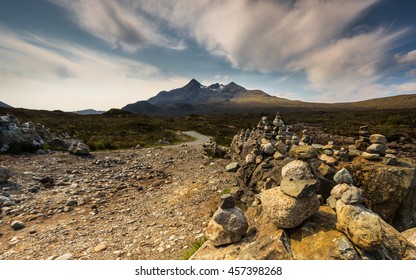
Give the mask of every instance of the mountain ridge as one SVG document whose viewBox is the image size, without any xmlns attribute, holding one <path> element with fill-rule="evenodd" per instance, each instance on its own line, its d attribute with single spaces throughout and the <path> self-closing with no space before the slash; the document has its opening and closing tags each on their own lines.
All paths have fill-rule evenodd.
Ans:
<svg viewBox="0 0 416 280">
<path fill-rule="evenodd" d="M 154 115 L 166 115 L 211 114 L 253 112 L 273 112 L 277 110 L 293 110 L 297 109 L 318 110 L 365 109 L 401 109 L 416 108 L 416 94 L 403 95 L 365 100 L 356 102 L 324 103 L 307 102 L 296 100 L 292 100 L 280 97 L 270 95 L 261 90 L 248 90 L 232 81 L 226 85 L 217 83 L 207 86 L 203 85 L 193 78 L 189 83 L 180 88 L 173 89 L 169 91 L 164 90 L 147 100 L 138 101 L 125 106 L 121 109 L 137 114 Z"/>
</svg>

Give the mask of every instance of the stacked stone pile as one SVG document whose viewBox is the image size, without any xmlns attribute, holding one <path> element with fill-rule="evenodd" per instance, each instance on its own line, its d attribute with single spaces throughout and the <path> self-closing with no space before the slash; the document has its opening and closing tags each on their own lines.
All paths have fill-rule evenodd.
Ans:
<svg viewBox="0 0 416 280">
<path fill-rule="evenodd" d="M 386 149 L 387 140 L 385 136 L 380 134 L 372 134 L 369 139 L 371 145 L 367 147 L 366 152 L 363 152 L 362 156 L 366 159 L 369 160 L 376 160 L 385 155 Z"/>
<path fill-rule="evenodd" d="M 209 138 L 207 142 L 203 144 L 203 150 L 205 155 L 209 157 L 216 158 L 221 158 L 225 156 L 226 155 L 226 151 L 218 146 L 216 142 L 211 138 Z"/>
<path fill-rule="evenodd" d="M 306 160 L 314 156 L 312 152 L 307 156 L 303 153 L 298 153 L 292 152 L 297 159 L 285 165 L 282 169 L 282 177 L 280 186 L 264 190 L 261 195 L 261 204 L 266 216 L 279 227 L 284 228 L 292 228 L 298 226 L 306 219 L 318 211 L 320 203 L 316 193 L 320 185 L 312 173 L 311 168 Z"/>
<path fill-rule="evenodd" d="M 228 245 L 240 241 L 243 236 L 246 232 L 248 228 L 248 222 L 246 217 L 244 213 L 240 208 L 236 207 L 234 199 L 230 194 L 226 194 L 221 197 L 218 210 L 214 214 L 207 227 L 206 231 L 206 235 L 211 242 L 216 246 Z"/>
</svg>

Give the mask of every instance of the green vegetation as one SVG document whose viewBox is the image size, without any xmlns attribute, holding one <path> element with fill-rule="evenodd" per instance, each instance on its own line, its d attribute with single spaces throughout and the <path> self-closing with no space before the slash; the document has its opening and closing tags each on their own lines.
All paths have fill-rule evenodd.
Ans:
<svg viewBox="0 0 416 280">
<path fill-rule="evenodd" d="M 24 122 L 31 121 L 43 124 L 59 135 L 65 133 L 83 140 L 93 150 L 124 149 L 133 147 L 139 144 L 145 147 L 153 146 L 157 140 L 164 139 L 172 143 L 180 143 L 189 139 L 177 131 L 184 131 L 193 130 L 203 134 L 212 136 L 219 145 L 229 146 L 234 135 L 241 129 L 251 128 L 256 126 L 262 115 L 267 115 L 272 121 L 274 114 L 261 113 L 257 114 L 250 113 L 213 115 L 208 116 L 196 115 L 169 117 L 152 117 L 141 115 L 137 115 L 114 109 L 102 115 L 80 115 L 58 111 L 39 111 L 20 109 L 0 108 L 0 114 L 12 113 Z M 416 110 L 409 109 L 397 110 L 343 110 L 335 111 L 299 110 L 279 108 L 275 111 L 280 111 L 286 123 L 290 124 L 299 123 L 305 123 L 321 126 L 327 133 L 357 137 L 360 125 L 369 125 L 370 131 L 384 134 L 390 141 L 404 135 L 416 138 Z"/>
<path fill-rule="evenodd" d="M 200 247 L 207 241 L 207 238 L 205 237 L 198 239 L 193 242 L 189 249 L 187 249 L 184 253 L 182 257 L 183 260 L 189 260 L 192 255 L 196 252 L 197 252 Z"/>
</svg>

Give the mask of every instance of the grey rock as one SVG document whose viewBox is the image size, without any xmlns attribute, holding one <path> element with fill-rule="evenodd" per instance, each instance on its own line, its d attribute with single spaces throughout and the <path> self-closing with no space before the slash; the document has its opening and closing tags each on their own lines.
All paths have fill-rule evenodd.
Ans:
<svg viewBox="0 0 416 280">
<path fill-rule="evenodd" d="M 396 156 L 392 154 L 389 154 L 385 155 L 385 156 L 382 161 L 384 165 L 389 165 L 393 166 L 398 164 L 398 162 Z"/>
<path fill-rule="evenodd" d="M 65 205 L 65 206 L 69 206 L 69 207 L 73 206 L 77 206 L 78 204 L 77 200 L 73 199 L 71 199 L 67 201 Z"/>
<path fill-rule="evenodd" d="M 386 146 L 384 144 L 380 144 L 376 143 L 375 144 L 371 144 L 366 150 L 366 152 L 375 154 L 384 155 L 386 151 Z"/>
<path fill-rule="evenodd" d="M 73 144 L 72 144 L 68 150 L 71 154 L 80 155 L 87 155 L 90 153 L 90 149 L 89 148 L 86 144 L 81 141 L 78 142 Z"/>
<path fill-rule="evenodd" d="M 337 199 L 335 197 L 331 196 L 329 196 L 326 201 L 328 206 L 329 206 L 333 209 L 337 208 L 336 207 L 336 203 Z"/>
<path fill-rule="evenodd" d="M 211 242 L 216 246 L 228 245 L 239 241 L 248 229 L 248 224 L 247 219 L 242 210 L 236 207 L 232 208 L 226 209 L 219 208 L 214 214 L 207 227 L 206 231 L 206 235 Z"/>
<path fill-rule="evenodd" d="M 372 134 L 369 139 L 370 141 L 370 143 L 383 144 L 387 144 L 387 140 L 385 136 L 380 134 Z"/>
<path fill-rule="evenodd" d="M 341 184 L 345 183 L 350 185 L 353 184 L 353 179 L 351 175 L 347 169 L 343 168 L 337 172 L 334 176 L 334 180 L 337 184 Z"/>
<path fill-rule="evenodd" d="M 235 207 L 235 203 L 234 199 L 231 194 L 226 194 L 222 196 L 221 195 L 219 206 L 222 209 L 227 209 Z"/>
<path fill-rule="evenodd" d="M 236 172 L 240 166 L 239 163 L 235 162 L 228 164 L 225 169 L 226 172 Z"/>
<path fill-rule="evenodd" d="M 285 165 L 282 169 L 282 177 L 285 178 L 291 178 L 295 180 L 313 179 L 314 177 L 307 163 L 301 160 L 295 160 Z"/>
<path fill-rule="evenodd" d="M 273 155 L 275 152 L 276 151 L 273 145 L 274 144 L 268 143 L 262 146 L 262 148 L 263 152 L 268 155 Z"/>
<path fill-rule="evenodd" d="M 10 170 L 2 166 L 0 166 L 0 183 L 4 183 L 8 181 L 7 180 L 13 176 L 13 172 Z"/>
<path fill-rule="evenodd" d="M 14 230 L 18 230 L 24 228 L 25 226 L 25 224 L 23 222 L 15 220 L 16 221 L 12 221 L 10 225 L 11 225 L 11 226 Z"/>
<path fill-rule="evenodd" d="M 343 203 L 352 205 L 362 203 L 364 198 L 363 197 L 363 191 L 360 189 L 354 186 L 350 186 L 346 191 L 342 193 L 341 200 Z"/>
<path fill-rule="evenodd" d="M 318 189 L 318 182 L 314 179 L 298 180 L 294 180 L 290 178 L 283 178 L 280 184 L 280 188 L 283 193 L 287 195 L 291 196 L 295 198 L 299 198 L 310 197 L 316 194 L 316 192 Z"/>
<path fill-rule="evenodd" d="M 334 187 L 331 191 L 331 196 L 335 198 L 336 200 L 341 199 L 343 193 L 349 189 L 350 185 L 343 183 L 344 184 L 339 184 L 335 186 Z"/>
</svg>

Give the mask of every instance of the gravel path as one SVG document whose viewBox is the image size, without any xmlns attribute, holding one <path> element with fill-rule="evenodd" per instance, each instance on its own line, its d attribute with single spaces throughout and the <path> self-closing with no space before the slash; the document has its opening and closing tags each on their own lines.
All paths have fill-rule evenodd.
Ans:
<svg viewBox="0 0 416 280">
<path fill-rule="evenodd" d="M 207 142 L 211 137 L 209 136 L 204 135 L 194 131 L 187 131 L 183 133 L 191 137 L 195 138 L 195 140 L 191 142 L 187 143 L 190 145 L 201 145 Z"/>
<path fill-rule="evenodd" d="M 11 202 L 1 205 L 0 228 L 0 259 L 53 259 L 58 257 L 80 259 L 180 259 L 195 240 L 202 237 L 206 225 L 217 206 L 219 196 L 222 191 L 235 186 L 233 174 L 224 172 L 224 168 L 230 161 L 222 159 L 211 159 L 203 156 L 201 144 L 209 138 L 194 132 L 185 133 L 197 139 L 193 144 L 158 147 L 148 149 L 105 152 L 97 152 L 87 157 L 80 157 L 65 153 L 57 152 L 46 155 L 0 155 L 0 164 L 16 173 L 7 183 L 0 185 L 0 197 L 5 197 Z M 12 221 L 20 221 L 25 225 L 21 230 L 14 230 L 11 226 Z"/>
</svg>

